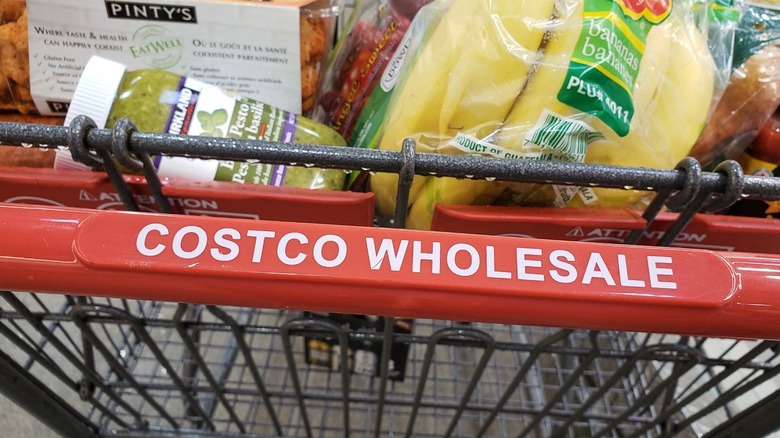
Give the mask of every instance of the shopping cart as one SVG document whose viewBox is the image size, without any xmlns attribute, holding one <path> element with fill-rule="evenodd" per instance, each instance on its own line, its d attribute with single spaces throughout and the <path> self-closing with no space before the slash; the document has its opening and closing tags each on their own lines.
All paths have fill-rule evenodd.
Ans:
<svg viewBox="0 0 780 438">
<path fill-rule="evenodd" d="M 67 147 L 85 162 L 103 166 L 127 212 L 33 204 L 40 194 L 30 182 L 15 187 L 23 204 L 0 204 L 0 334 L 0 391 L 65 436 L 519 436 L 587 437 L 662 436 L 761 436 L 780 427 L 778 325 L 780 262 L 778 255 L 718 252 L 667 247 L 701 211 L 719 210 L 740 199 L 780 199 L 780 179 L 744 176 L 733 163 L 705 173 L 690 159 L 671 171 L 419 154 L 408 143 L 401 152 L 338 149 L 311 145 L 278 148 L 277 144 L 92 129 L 80 118 L 69 127 L 0 124 L 0 143 Z M 178 215 L 167 185 L 149 171 L 147 155 L 159 153 L 400 173 L 399 204 L 405 206 L 412 175 L 419 174 L 653 190 L 659 193 L 642 216 L 649 228 L 665 204 L 679 211 L 657 246 L 570 242 L 458 233 L 403 231 L 404 213 L 398 209 L 394 228 L 310 222 Z M 135 177 L 122 176 L 112 163 L 127 159 L 127 149 L 140 156 L 149 198 L 162 213 L 141 212 Z M 330 315 L 382 315 L 378 329 L 360 330 L 336 322 Z M 331 346 L 330 366 L 311 364 L 305 350 L 312 340 Z M 364 364 L 352 345 L 378 347 L 371 367 Z M 405 334 L 394 329 L 401 318 L 413 318 L 413 330 Z M 397 363 L 393 348 L 408 348 L 406 363 Z M 633 230 L 624 240 L 636 243 L 644 230 Z M 38 185 L 51 184 L 52 178 L 35 174 Z"/>
</svg>

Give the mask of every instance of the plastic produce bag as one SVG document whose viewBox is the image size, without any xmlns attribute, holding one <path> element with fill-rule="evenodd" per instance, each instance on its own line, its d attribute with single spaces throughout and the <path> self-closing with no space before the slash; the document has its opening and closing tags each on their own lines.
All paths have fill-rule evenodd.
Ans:
<svg viewBox="0 0 780 438">
<path fill-rule="evenodd" d="M 421 7 L 430 0 L 384 0 L 370 2 L 357 11 L 360 15 L 347 35 L 339 42 L 333 59 L 329 66 L 318 107 L 313 117 L 331 127 L 344 137 L 351 146 L 370 147 L 352 139 L 351 135 L 363 108 L 386 69 L 394 59 L 393 55 L 401 45 L 405 34 L 413 18 Z"/>
<path fill-rule="evenodd" d="M 639 167 L 670 168 L 687 155 L 703 128 L 730 66 L 719 66 L 710 51 L 707 38 L 714 23 L 698 1 L 518 0 L 438 0 L 425 8 L 440 11 L 441 19 L 433 23 L 400 80 L 388 109 L 380 145 L 381 149 L 400 150 L 403 138 L 414 138 L 419 152 L 484 155 L 512 159 L 573 161 Z M 407 225 L 412 228 L 429 229 L 435 204 L 484 204 L 497 203 L 600 207 L 627 206 L 639 201 L 644 194 L 640 192 L 498 183 L 460 179 L 417 176 L 411 189 Z M 370 178 L 380 218 L 394 215 L 397 175 L 379 173 Z"/>
<path fill-rule="evenodd" d="M 698 159 L 705 168 L 712 168 L 724 159 L 736 159 L 756 138 L 760 129 L 772 115 L 780 103 L 780 5 L 776 2 L 754 2 L 748 5 L 736 31 L 734 68 L 727 86 L 706 127 L 691 152 L 691 156 Z"/>
</svg>

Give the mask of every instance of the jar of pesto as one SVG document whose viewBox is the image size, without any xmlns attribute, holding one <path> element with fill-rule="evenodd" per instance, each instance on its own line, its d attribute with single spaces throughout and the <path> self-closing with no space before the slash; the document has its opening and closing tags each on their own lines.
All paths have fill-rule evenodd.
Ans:
<svg viewBox="0 0 780 438">
<path fill-rule="evenodd" d="M 337 132 L 322 124 L 249 98 L 238 96 L 210 84 L 163 70 L 147 69 L 128 71 L 125 65 L 95 55 L 89 61 L 82 72 L 65 120 L 66 124 L 80 114 L 92 118 L 98 126 L 110 129 L 120 119 L 129 118 L 140 131 L 281 142 L 346 146 L 346 142 Z M 315 189 L 343 190 L 346 176 L 344 171 L 336 169 L 322 169 L 259 163 L 236 162 L 220 160 L 204 160 L 184 157 L 158 156 L 153 159 L 160 177 L 183 178 L 195 181 L 223 181 Z M 56 157 L 55 168 L 75 168 L 79 166 L 67 154 Z"/>
</svg>

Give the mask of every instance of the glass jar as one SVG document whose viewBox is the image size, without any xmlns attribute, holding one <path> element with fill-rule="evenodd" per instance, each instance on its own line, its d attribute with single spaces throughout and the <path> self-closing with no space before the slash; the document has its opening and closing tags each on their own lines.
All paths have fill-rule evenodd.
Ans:
<svg viewBox="0 0 780 438">
<path fill-rule="evenodd" d="M 148 69 L 129 71 L 124 64 L 95 56 L 85 66 L 65 120 L 66 124 L 79 115 L 86 115 L 95 121 L 99 127 L 112 128 L 119 119 L 129 118 L 140 131 L 291 143 L 345 146 L 346 142 L 339 134 L 327 126 L 298 115 L 276 108 L 253 99 L 235 95 L 218 87 L 164 70 Z M 321 169 L 240 161 L 206 160 L 183 157 L 160 156 L 153 159 L 160 177 L 177 177 L 197 181 L 226 181 L 301 188 L 343 190 L 346 172 L 336 169 Z M 54 168 L 75 168 L 69 155 L 60 154 Z"/>
</svg>

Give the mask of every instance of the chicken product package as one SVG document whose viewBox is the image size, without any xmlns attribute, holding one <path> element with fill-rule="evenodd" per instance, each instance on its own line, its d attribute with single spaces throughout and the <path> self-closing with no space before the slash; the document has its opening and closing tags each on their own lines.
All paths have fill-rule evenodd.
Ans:
<svg viewBox="0 0 780 438">
<path fill-rule="evenodd" d="M 178 0 L 161 0 L 151 3 L 93 0 L 0 0 L 0 109 L 60 117 L 66 114 L 83 66 L 92 55 L 113 59 L 132 67 L 162 69 L 202 80 L 244 95 L 261 95 L 266 102 L 284 110 L 308 116 L 313 109 L 326 62 L 332 49 L 339 10 L 337 0 L 194 0 L 185 4 Z"/>
<path fill-rule="evenodd" d="M 738 26 L 734 43 L 734 68 L 727 86 L 706 127 L 691 152 L 691 156 L 699 160 L 706 169 L 710 169 L 726 159 L 737 159 L 756 139 L 761 129 L 775 112 L 780 104 L 780 2 L 764 0 L 748 2 Z"/>
<path fill-rule="evenodd" d="M 731 1 L 667 0 L 437 0 L 420 10 L 420 16 L 438 12 L 439 19 L 428 19 L 427 31 L 420 44 L 412 47 L 387 109 L 378 148 L 398 151 L 406 137 L 415 140 L 417 152 L 479 155 L 520 160 L 556 160 L 636 167 L 670 169 L 687 156 L 702 131 L 729 75 L 730 50 L 723 50 L 724 36 L 712 41 L 710 35 L 732 32 L 739 18 L 741 5 Z M 594 207 L 629 207 L 649 196 L 647 192 L 513 183 L 416 175 L 411 189 L 406 224 L 409 228 L 429 229 L 435 204 L 498 204 Z M 375 196 L 380 220 L 394 216 L 398 175 L 378 172 L 371 176 L 370 187 Z"/>
<path fill-rule="evenodd" d="M 28 50 L 28 33 L 27 14 L 25 0 L 3 0 L 0 4 L 0 110 L 7 111 L 17 111 L 23 114 L 36 113 L 30 90 Z"/>
</svg>

